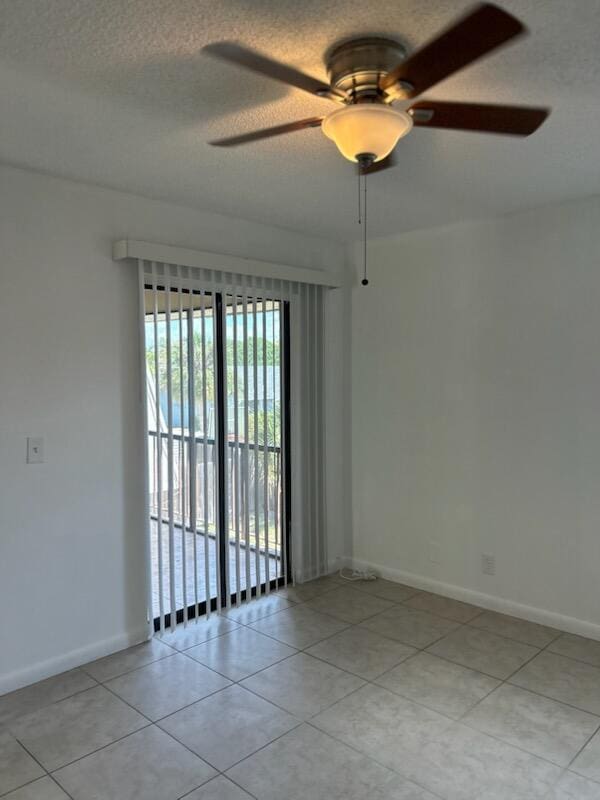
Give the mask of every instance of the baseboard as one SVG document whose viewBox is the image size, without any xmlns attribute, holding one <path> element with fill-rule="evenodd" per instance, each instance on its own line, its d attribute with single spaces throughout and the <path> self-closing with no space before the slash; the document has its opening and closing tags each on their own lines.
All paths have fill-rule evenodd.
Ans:
<svg viewBox="0 0 600 800">
<path fill-rule="evenodd" d="M 343 559 L 352 567 L 362 569 L 368 568 L 383 578 L 419 589 L 433 592 L 439 594 L 493 611 L 516 617 L 574 634 L 600 641 L 600 625 L 592 622 L 516 602 L 497 596 L 483 593 L 440 581 L 435 579 L 357 559 Z"/>
<path fill-rule="evenodd" d="M 0 695 L 7 693 L 82 665 L 94 660 L 147 640 L 150 638 L 149 628 L 145 626 L 139 630 L 109 638 L 32 665 L 0 676 Z"/>
</svg>

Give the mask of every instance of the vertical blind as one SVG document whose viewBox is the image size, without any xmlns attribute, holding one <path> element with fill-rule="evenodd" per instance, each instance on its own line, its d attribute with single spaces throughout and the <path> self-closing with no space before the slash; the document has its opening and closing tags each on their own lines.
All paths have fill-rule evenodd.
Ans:
<svg viewBox="0 0 600 800">
<path fill-rule="evenodd" d="M 305 580 L 327 572 L 324 477 L 324 347 L 325 325 L 323 286 L 141 260 L 138 262 L 147 467 L 148 560 L 151 570 L 149 606 L 160 630 L 267 593 L 296 579 Z"/>
</svg>

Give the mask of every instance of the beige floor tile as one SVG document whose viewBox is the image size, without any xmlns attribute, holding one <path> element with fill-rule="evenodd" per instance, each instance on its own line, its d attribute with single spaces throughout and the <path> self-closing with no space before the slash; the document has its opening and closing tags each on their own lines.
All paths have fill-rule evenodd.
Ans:
<svg viewBox="0 0 600 800">
<path fill-rule="evenodd" d="M 600 667 L 600 641 L 593 640 L 571 634 L 564 633 L 547 648 L 551 651 L 561 655 L 585 662 L 593 666 Z"/>
<path fill-rule="evenodd" d="M 48 771 L 55 770 L 127 735 L 147 725 L 148 721 L 144 717 L 102 686 L 96 686 L 17 720 L 11 727 L 11 732 Z"/>
<path fill-rule="evenodd" d="M 230 619 L 222 613 L 213 613 L 209 618 L 203 617 L 189 621 L 187 627 L 180 623 L 174 632 L 166 631 L 158 640 L 178 651 L 183 651 L 199 644 L 236 629 L 238 625 L 234 620 Z"/>
<path fill-rule="evenodd" d="M 600 715 L 600 669 L 547 651 L 543 651 L 511 678 L 510 683 L 595 714 Z"/>
<path fill-rule="evenodd" d="M 231 769 L 228 773 L 236 783 L 261 800 L 326 800 L 330 798 L 339 800 L 434 800 L 434 798 L 418 787 L 368 758 L 310 726 L 302 725 L 264 748 Z"/>
<path fill-rule="evenodd" d="M 79 669 L 74 669 L 41 681 L 16 691 L 0 696 L 0 726 L 18 717 L 40 709 L 45 706 L 63 699 L 78 692 L 83 691 L 96 685 L 96 681 L 83 671 Z"/>
<path fill-rule="evenodd" d="M 366 685 L 357 691 L 333 705 L 311 720 L 311 724 L 390 768 L 395 769 L 399 759 L 408 748 L 417 750 L 427 741 L 453 724 L 450 719 L 377 686 Z"/>
<path fill-rule="evenodd" d="M 403 602 L 418 593 L 419 590 L 402 584 L 379 578 L 374 581 L 358 581 L 351 584 L 353 588 L 395 603 Z"/>
<path fill-rule="evenodd" d="M 524 620 L 490 611 L 486 611 L 468 623 L 473 626 L 504 637 L 540 648 L 544 648 L 558 636 L 560 632 L 551 628 Z"/>
<path fill-rule="evenodd" d="M 461 623 L 466 623 L 478 616 L 482 612 L 481 608 L 457 600 L 426 592 L 421 592 L 406 600 L 406 605 L 417 610 L 426 611 L 435 615 Z"/>
<path fill-rule="evenodd" d="M 220 637 L 210 640 L 186 651 L 186 655 L 234 681 L 238 681 L 275 663 L 294 654 L 297 650 L 257 631 L 245 627 L 241 627 Z"/>
<path fill-rule="evenodd" d="M 337 588 L 344 583 L 337 573 L 302 583 L 297 582 L 294 586 L 291 582 L 288 586 L 280 588 L 276 593 L 294 602 L 305 602 L 319 595 Z"/>
<path fill-rule="evenodd" d="M 401 754 L 397 762 L 397 769 L 445 800 L 524 800 L 543 800 L 561 775 L 561 768 L 459 723 L 454 723 L 440 735 L 426 743 L 417 752 Z"/>
<path fill-rule="evenodd" d="M 345 583 L 337 571 L 333 573 L 317 578 L 299 585 L 306 586 L 308 585 L 318 589 L 327 589 L 334 588 Z"/>
<path fill-rule="evenodd" d="M 250 795 L 224 776 L 221 775 L 213 779 L 200 788 L 185 796 L 182 800 L 253 800 Z"/>
<path fill-rule="evenodd" d="M 599 783 L 600 783 L 600 731 L 590 741 L 571 765 L 571 769 L 575 772 Z"/>
<path fill-rule="evenodd" d="M 160 722 L 160 727 L 220 771 L 224 771 L 299 724 L 296 718 L 266 700 L 239 686 L 235 685 L 182 710 Z"/>
<path fill-rule="evenodd" d="M 363 685 L 362 679 L 342 671 L 331 665 L 303 653 L 300 653 L 244 680 L 241 685 L 249 689 L 301 719 L 306 719 L 318 713 L 346 695 Z"/>
<path fill-rule="evenodd" d="M 393 606 L 392 608 L 363 622 L 361 626 L 380 634 L 416 648 L 423 648 L 431 644 L 457 628 L 458 624 L 452 621 L 421 611 L 402 606 Z"/>
<path fill-rule="evenodd" d="M 227 619 L 246 625 L 268 616 L 281 610 L 291 607 L 296 604 L 289 599 L 278 594 L 280 593 L 274 593 L 242 604 L 238 607 L 233 607 L 227 611 L 223 612 Z"/>
<path fill-rule="evenodd" d="M 506 679 L 528 661 L 535 656 L 538 650 L 534 647 L 501 637 L 486 631 L 467 626 L 453 632 L 428 648 L 428 652 L 434 654 L 502 680 Z"/>
<path fill-rule="evenodd" d="M 394 606 L 390 602 L 366 593 L 357 591 L 351 588 L 341 587 L 307 602 L 305 606 L 316 611 L 330 615 L 344 622 L 351 623 L 358 623 Z"/>
<path fill-rule="evenodd" d="M 3 796 L 3 800 L 69 800 L 68 796 L 51 777 L 45 777 L 34 781 L 21 788 L 9 793 L 8 795 Z"/>
<path fill-rule="evenodd" d="M 545 800 L 600 800 L 600 784 L 566 771 Z"/>
<path fill-rule="evenodd" d="M 309 654 L 322 659 L 342 669 L 357 675 L 366 680 L 372 680 L 406 659 L 417 651 L 413 648 L 375 633 L 365 628 L 357 627 L 350 627 L 333 636 L 318 643 L 305 651 Z"/>
<path fill-rule="evenodd" d="M 600 718 L 550 699 L 505 683 L 485 699 L 462 720 L 465 724 L 559 765 L 566 767 L 600 725 Z"/>
<path fill-rule="evenodd" d="M 0 731 L 0 795 L 22 786 L 44 775 L 44 771 L 40 766 L 14 738 L 6 731 Z"/>
<path fill-rule="evenodd" d="M 165 657 L 173 655 L 174 651 L 161 642 L 154 636 L 151 640 L 115 653 L 87 664 L 83 668 L 87 673 L 100 682 L 105 682 L 117 676 Z"/>
<path fill-rule="evenodd" d="M 406 698 L 457 720 L 499 685 L 499 681 L 486 675 L 423 652 L 402 663 L 377 679 L 378 684 Z"/>
<path fill-rule="evenodd" d="M 302 649 L 311 645 L 338 632 L 347 626 L 347 624 L 302 605 L 278 612 L 254 623 L 250 626 L 255 630 L 270 636 L 290 646 Z"/>
<path fill-rule="evenodd" d="M 165 659 L 163 659 L 109 681 L 106 685 L 113 692 L 150 719 L 157 720 L 228 686 L 231 682 L 222 676 L 183 654 L 177 653 Z"/>
<path fill-rule="evenodd" d="M 390 774 L 387 779 L 372 788 L 371 792 L 368 796 L 369 800 L 439 800 L 429 792 L 412 782 L 397 774 Z"/>
<path fill-rule="evenodd" d="M 325 585 L 315 585 L 311 583 L 298 584 L 294 585 L 291 584 L 278 590 L 278 595 L 284 597 L 294 603 L 302 603 L 312 599 L 326 592 L 331 591 L 339 587 L 337 582 L 332 581 Z"/>
<path fill-rule="evenodd" d="M 154 726 L 150 726 L 54 773 L 54 777 L 74 800 L 150 800 L 177 800 L 216 775 L 215 770 L 164 732 Z"/>
</svg>

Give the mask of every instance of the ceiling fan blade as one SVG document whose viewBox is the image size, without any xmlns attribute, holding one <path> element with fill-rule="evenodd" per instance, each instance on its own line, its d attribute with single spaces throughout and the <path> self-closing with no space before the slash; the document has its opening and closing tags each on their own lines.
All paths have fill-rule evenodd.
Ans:
<svg viewBox="0 0 600 800">
<path fill-rule="evenodd" d="M 230 147 L 301 130 L 314 127 L 320 127 L 323 117 L 312 117 L 269 128 L 257 130 L 231 137 L 211 141 L 210 144 L 214 146 L 225 147 Z"/>
<path fill-rule="evenodd" d="M 486 3 L 482 3 L 437 37 L 423 47 L 381 79 L 380 85 L 383 90 L 388 89 L 398 81 L 404 81 L 411 85 L 405 92 L 405 97 L 416 97 L 430 87 L 526 31 L 525 27 L 516 18 L 494 5 Z"/>
<path fill-rule="evenodd" d="M 338 90 L 319 80 L 305 74 L 294 68 L 271 59 L 250 49 L 241 46 L 232 42 L 223 41 L 206 45 L 203 49 L 207 54 L 237 65 L 267 77 L 287 84 L 316 95 L 340 101 L 345 99 L 346 95 Z"/>
<path fill-rule="evenodd" d="M 382 171 L 396 166 L 397 162 L 393 151 L 389 155 L 380 161 L 374 163 L 367 167 L 357 167 L 361 175 L 368 175 Z"/>
<path fill-rule="evenodd" d="M 424 100 L 409 108 L 415 126 L 465 130 L 521 136 L 528 136 L 538 129 L 551 112 L 545 108 L 442 102 Z"/>
</svg>

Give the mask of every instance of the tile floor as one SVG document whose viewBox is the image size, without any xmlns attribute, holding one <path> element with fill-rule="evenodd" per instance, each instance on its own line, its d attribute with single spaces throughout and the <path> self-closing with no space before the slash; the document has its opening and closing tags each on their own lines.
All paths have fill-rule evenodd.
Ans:
<svg viewBox="0 0 600 800">
<path fill-rule="evenodd" d="M 389 582 L 350 583 L 332 575 L 210 618 L 0 698 L 0 796 L 5 800 L 276 800 L 433 800 L 600 800 L 600 643 Z"/>
</svg>

